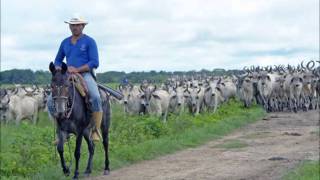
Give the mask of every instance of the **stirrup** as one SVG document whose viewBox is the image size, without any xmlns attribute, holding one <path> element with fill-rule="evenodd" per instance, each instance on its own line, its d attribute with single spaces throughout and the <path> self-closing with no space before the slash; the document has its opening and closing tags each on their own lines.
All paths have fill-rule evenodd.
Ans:
<svg viewBox="0 0 320 180">
<path fill-rule="evenodd" d="M 97 129 L 93 131 L 91 135 L 91 139 L 94 141 L 100 141 L 101 138 L 102 140 L 102 137 L 99 131 L 99 129 L 98 131 Z"/>
</svg>

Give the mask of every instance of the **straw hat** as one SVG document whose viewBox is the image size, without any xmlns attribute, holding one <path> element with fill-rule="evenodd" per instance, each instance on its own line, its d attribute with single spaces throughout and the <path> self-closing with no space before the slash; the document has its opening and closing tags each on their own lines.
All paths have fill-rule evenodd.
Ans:
<svg viewBox="0 0 320 180">
<path fill-rule="evenodd" d="M 83 18 L 79 16 L 74 16 L 76 17 L 72 17 L 69 21 L 64 21 L 65 23 L 74 25 L 75 24 L 84 24 L 85 25 L 89 23 L 83 19 Z"/>
</svg>

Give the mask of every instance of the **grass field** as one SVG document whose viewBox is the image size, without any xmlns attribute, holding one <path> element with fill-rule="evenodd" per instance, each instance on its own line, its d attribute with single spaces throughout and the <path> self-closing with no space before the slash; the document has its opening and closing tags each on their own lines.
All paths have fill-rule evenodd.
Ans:
<svg viewBox="0 0 320 180">
<path fill-rule="evenodd" d="M 295 169 L 290 171 L 288 174 L 283 177 L 283 180 L 319 180 L 320 178 L 320 162 L 318 161 L 304 161 L 300 166 Z"/>
<path fill-rule="evenodd" d="M 230 132 L 235 129 L 260 119 L 266 113 L 259 107 L 255 106 L 249 109 L 244 109 L 240 103 L 236 101 L 230 101 L 222 106 L 215 114 L 205 113 L 195 117 L 185 113 L 179 116 L 171 114 L 168 118 L 167 124 L 154 117 L 148 116 L 127 116 L 123 114 L 121 106 L 112 106 L 112 116 L 110 134 L 110 160 L 111 170 L 115 169 L 143 160 L 150 159 L 179 150 L 189 147 L 197 146 L 213 139 L 218 138 Z M 1 165 L 0 170 L 2 179 L 70 179 L 63 176 L 58 155 L 52 143 L 54 139 L 54 128 L 53 124 L 48 118 L 46 113 L 42 112 L 40 115 L 40 120 L 36 126 L 33 125 L 27 121 L 18 126 L 11 124 L 1 124 L 1 150 L 0 157 Z M 97 143 L 93 163 L 93 175 L 98 175 L 103 171 L 104 154 L 102 143 Z M 87 160 L 88 154 L 86 143 L 83 141 L 80 163 L 80 173 L 84 172 Z M 65 144 L 65 156 L 68 165 L 73 157 L 75 142 L 73 135 L 70 140 L 71 155 L 69 151 L 68 143 Z M 71 171 L 73 175 L 73 167 L 72 166 Z"/>
</svg>

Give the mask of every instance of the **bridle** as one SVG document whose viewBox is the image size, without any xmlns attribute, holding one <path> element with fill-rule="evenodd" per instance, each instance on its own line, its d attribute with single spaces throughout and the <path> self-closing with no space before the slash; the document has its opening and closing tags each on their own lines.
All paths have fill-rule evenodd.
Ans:
<svg viewBox="0 0 320 180">
<path fill-rule="evenodd" d="M 61 95 L 63 86 L 55 86 L 56 89 L 57 87 L 57 95 L 56 95 L 52 97 L 53 101 L 54 102 L 58 100 L 59 102 L 59 100 L 65 103 L 64 106 L 66 107 L 66 111 L 64 113 L 64 117 L 65 119 L 69 119 L 71 115 L 73 107 L 74 107 L 75 95 L 75 83 L 74 85 L 75 80 L 73 75 L 69 76 L 68 80 L 71 80 L 71 83 L 73 87 L 73 94 L 71 106 L 68 105 L 70 105 L 69 100 L 69 96 L 63 96 Z M 55 103 L 54 104 L 54 108 L 56 112 L 56 110 Z M 53 89 L 52 87 L 52 91 L 53 93 Z"/>
</svg>

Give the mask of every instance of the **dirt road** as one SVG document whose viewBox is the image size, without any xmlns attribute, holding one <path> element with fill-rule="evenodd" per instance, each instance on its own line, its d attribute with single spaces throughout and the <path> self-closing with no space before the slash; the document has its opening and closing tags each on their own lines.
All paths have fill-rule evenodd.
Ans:
<svg viewBox="0 0 320 180">
<path fill-rule="evenodd" d="M 315 160 L 319 159 L 319 112 L 315 111 L 308 112 L 290 113 L 273 113 L 269 114 L 264 119 L 240 129 L 233 133 L 221 139 L 210 142 L 202 146 L 185 150 L 153 160 L 143 162 L 124 168 L 112 171 L 110 175 L 91 178 L 100 180 L 104 179 L 113 180 L 175 180 L 229 179 L 245 180 L 268 179 L 272 180 L 279 179 L 290 169 L 296 166 L 300 162 L 304 160 Z"/>
</svg>

